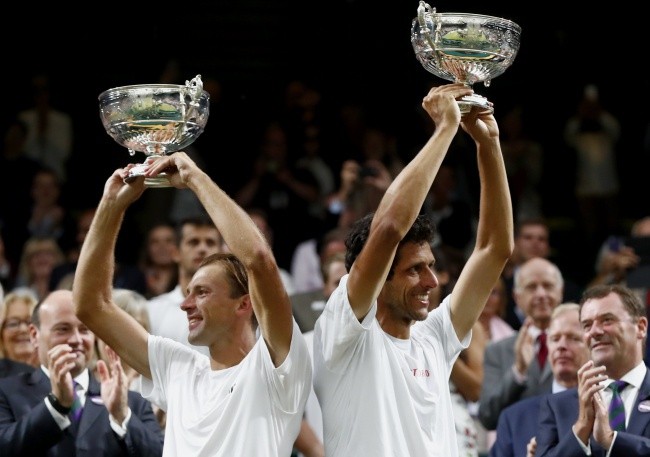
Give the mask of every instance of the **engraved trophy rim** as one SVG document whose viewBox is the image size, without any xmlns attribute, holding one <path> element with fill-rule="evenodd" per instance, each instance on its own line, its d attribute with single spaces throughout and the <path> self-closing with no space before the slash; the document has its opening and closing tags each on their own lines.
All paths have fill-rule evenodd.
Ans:
<svg viewBox="0 0 650 457">
<path fill-rule="evenodd" d="M 98 96 L 98 100 L 101 100 L 110 94 L 119 93 L 132 93 L 135 91 L 142 90 L 143 92 L 162 91 L 165 89 L 170 89 L 174 91 L 179 91 L 186 89 L 187 85 L 171 84 L 134 84 L 128 85 L 118 86 L 104 90 Z M 201 93 L 207 94 L 209 99 L 209 93 L 201 88 Z"/>
</svg>

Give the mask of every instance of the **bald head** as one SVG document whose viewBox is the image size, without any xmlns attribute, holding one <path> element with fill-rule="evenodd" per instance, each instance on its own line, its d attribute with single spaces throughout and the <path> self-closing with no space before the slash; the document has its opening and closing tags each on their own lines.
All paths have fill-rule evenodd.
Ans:
<svg viewBox="0 0 650 457">
<path fill-rule="evenodd" d="M 33 313 L 30 329 L 30 337 L 38 352 L 40 363 L 46 367 L 50 366 L 51 353 L 62 352 L 74 354 L 74 367 L 69 371 L 74 378 L 87 368 L 92 359 L 95 339 L 94 334 L 76 317 L 71 290 L 57 290 L 49 294 L 38 304 Z M 58 347 L 62 349 L 52 352 L 51 350 Z"/>
<path fill-rule="evenodd" d="M 544 258 L 536 257 L 525 262 L 516 270 L 514 278 L 513 296 L 517 305 L 526 315 L 532 319 L 535 326 L 541 329 L 546 329 L 549 325 L 552 311 L 563 299 L 563 280 L 561 272 L 555 264 Z"/>
</svg>

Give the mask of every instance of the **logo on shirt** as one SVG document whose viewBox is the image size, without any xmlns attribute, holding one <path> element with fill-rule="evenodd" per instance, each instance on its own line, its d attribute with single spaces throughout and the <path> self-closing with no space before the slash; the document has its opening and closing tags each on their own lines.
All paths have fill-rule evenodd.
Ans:
<svg viewBox="0 0 650 457">
<path fill-rule="evenodd" d="M 411 370 L 414 377 L 429 377 L 430 375 L 430 371 L 427 369 L 421 369 L 415 368 Z"/>
</svg>

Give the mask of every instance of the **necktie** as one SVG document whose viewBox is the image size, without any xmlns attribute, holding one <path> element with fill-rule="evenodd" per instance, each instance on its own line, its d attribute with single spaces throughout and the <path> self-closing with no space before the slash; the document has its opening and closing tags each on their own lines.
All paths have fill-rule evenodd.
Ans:
<svg viewBox="0 0 650 457">
<path fill-rule="evenodd" d="M 542 332 L 538 337 L 538 343 L 539 345 L 537 354 L 537 358 L 540 369 L 543 369 L 545 365 L 548 353 L 548 348 L 546 342 L 547 336 L 545 332 Z"/>
<path fill-rule="evenodd" d="M 612 389 L 613 395 L 609 407 L 609 419 L 612 430 L 617 431 L 625 431 L 625 410 L 623 401 L 621 397 L 620 393 L 628 384 L 627 382 L 618 380 L 620 381 L 615 381 L 609 384 L 608 388 Z"/>
<path fill-rule="evenodd" d="M 83 406 L 80 399 L 78 395 L 78 390 L 82 388 L 75 380 L 74 383 L 74 394 L 73 401 L 69 415 L 72 421 L 77 425 L 82 415 L 83 410 Z"/>
</svg>

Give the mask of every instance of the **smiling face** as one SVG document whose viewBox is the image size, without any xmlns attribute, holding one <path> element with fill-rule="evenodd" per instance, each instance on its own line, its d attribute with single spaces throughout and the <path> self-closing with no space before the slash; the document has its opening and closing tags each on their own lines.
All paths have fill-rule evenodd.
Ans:
<svg viewBox="0 0 650 457">
<path fill-rule="evenodd" d="M 217 343 L 225 344 L 234 339 L 234 335 L 241 335 L 245 326 L 254 333 L 253 323 L 254 319 L 252 308 L 247 290 L 247 281 L 245 277 L 245 271 L 239 262 L 235 262 L 226 258 L 218 259 L 223 255 L 217 255 L 217 261 L 214 255 L 205 261 L 208 263 L 200 267 L 190 282 L 187 296 L 181 305 L 181 309 L 186 312 L 188 320 L 189 330 L 188 340 L 191 344 L 199 346 L 210 346 Z"/>
<path fill-rule="evenodd" d="M 390 279 L 386 281 L 378 298 L 378 319 L 384 319 L 398 325 L 405 326 L 410 326 L 413 321 L 420 321 L 426 319 L 430 305 L 429 294 L 432 289 L 438 286 L 438 280 L 433 270 L 434 256 L 428 243 L 417 243 L 408 242 L 398 247 L 398 260 L 394 266 L 394 271 Z"/>
<path fill-rule="evenodd" d="M 27 295 L 21 295 L 11 294 L 6 297 L 6 311 L 1 329 L 1 345 L 6 358 L 30 364 L 34 362 L 35 349 L 30 338 L 29 328 L 30 324 L 32 311 L 36 304 L 36 300 L 32 297 Z"/>
<path fill-rule="evenodd" d="M 582 306 L 580 315 L 585 341 L 591 352 L 591 358 L 596 365 L 603 365 L 607 368 L 606 373 L 611 379 L 618 379 L 641 362 L 643 358 L 643 343 L 647 329 L 647 318 L 643 317 L 633 318 L 617 293 L 612 292 L 603 297 L 587 299 Z"/>
<path fill-rule="evenodd" d="M 95 336 L 75 315 L 71 291 L 59 290 L 52 293 L 41 303 L 38 311 L 40 323 L 37 328 L 33 323 L 30 327 L 31 342 L 36 346 L 41 364 L 48 366 L 48 351 L 58 345 L 63 344 L 69 345 L 76 357 L 73 368 L 70 372 L 73 378 L 78 376 L 88 365 L 92 359 L 94 350 Z"/>
</svg>

